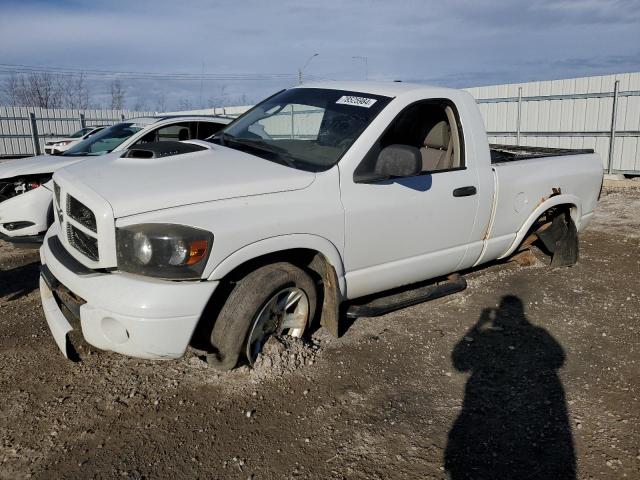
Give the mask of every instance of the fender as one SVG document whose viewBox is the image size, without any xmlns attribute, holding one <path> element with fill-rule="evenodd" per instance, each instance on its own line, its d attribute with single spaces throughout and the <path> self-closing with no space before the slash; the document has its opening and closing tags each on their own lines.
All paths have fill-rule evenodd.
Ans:
<svg viewBox="0 0 640 480">
<path fill-rule="evenodd" d="M 571 205 L 571 217 L 579 230 L 582 217 L 581 198 L 571 194 L 561 194 L 550 197 L 536 208 L 530 215 L 526 221 L 518 231 L 514 241 L 507 251 L 498 258 L 501 259 L 505 258 L 512 254 L 520 245 L 529 231 L 534 222 L 546 211 L 553 207 L 560 205 Z"/>
<path fill-rule="evenodd" d="M 309 234 L 288 234 L 264 239 L 245 246 L 237 250 L 220 262 L 209 276 L 207 280 L 219 280 L 223 278 L 233 270 L 246 262 L 264 255 L 275 253 L 286 250 L 303 248 L 316 251 L 324 255 L 335 271 L 338 281 L 339 288 L 342 295 L 346 296 L 346 287 L 344 267 L 340 253 L 334 244 L 325 238 L 317 235 Z"/>
</svg>

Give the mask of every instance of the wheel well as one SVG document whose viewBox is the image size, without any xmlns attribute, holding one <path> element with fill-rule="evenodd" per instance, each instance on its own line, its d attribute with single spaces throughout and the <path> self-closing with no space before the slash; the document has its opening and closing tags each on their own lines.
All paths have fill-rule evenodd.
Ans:
<svg viewBox="0 0 640 480">
<path fill-rule="evenodd" d="M 222 307 L 235 285 L 239 281 L 249 273 L 263 266 L 279 262 L 285 262 L 290 263 L 304 270 L 310 275 L 317 287 L 318 300 L 315 318 L 320 318 L 320 324 L 324 326 L 334 335 L 338 337 L 338 309 L 340 302 L 340 296 L 335 269 L 323 254 L 313 249 L 297 248 L 274 252 L 251 259 L 236 267 L 221 279 L 219 284 L 205 308 L 192 337 L 191 345 L 196 348 L 204 350 L 211 348 L 209 336 Z"/>
<path fill-rule="evenodd" d="M 278 262 L 286 262 L 308 271 L 316 256 L 320 255 L 325 258 L 320 252 L 310 249 L 298 248 L 300 249 L 291 249 L 274 252 L 251 259 L 236 267 L 223 278 L 220 282 L 235 282 L 246 276 L 249 272 L 266 265 Z"/>
<path fill-rule="evenodd" d="M 546 210 L 534 220 L 519 246 L 515 249 L 514 253 L 530 247 L 537 239 L 536 233 L 541 231 L 549 227 L 556 216 L 563 214 L 569 214 L 576 222 L 577 209 L 576 205 L 568 203 L 551 206 Z"/>
</svg>

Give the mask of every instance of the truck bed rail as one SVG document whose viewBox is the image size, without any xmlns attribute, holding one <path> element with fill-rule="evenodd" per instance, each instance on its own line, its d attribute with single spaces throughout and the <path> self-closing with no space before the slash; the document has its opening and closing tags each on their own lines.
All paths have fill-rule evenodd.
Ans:
<svg viewBox="0 0 640 480">
<path fill-rule="evenodd" d="M 553 156 L 579 155 L 595 153 L 593 149 L 569 149 L 542 147 L 534 147 L 494 144 L 490 144 L 491 162 L 492 164 L 531 159 L 548 157 Z"/>
</svg>

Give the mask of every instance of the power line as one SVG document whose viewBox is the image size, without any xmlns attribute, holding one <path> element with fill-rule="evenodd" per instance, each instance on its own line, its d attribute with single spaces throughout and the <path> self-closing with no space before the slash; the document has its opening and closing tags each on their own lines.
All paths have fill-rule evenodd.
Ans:
<svg viewBox="0 0 640 480">
<path fill-rule="evenodd" d="M 127 71 L 103 70 L 77 67 L 51 67 L 0 63 L 0 75 L 17 74 L 37 74 L 82 75 L 86 78 L 113 79 L 118 78 L 132 80 L 147 80 L 152 79 L 167 80 L 204 81 L 246 81 L 285 80 L 293 82 L 297 80 L 297 74 L 293 73 L 188 73 L 137 72 Z M 307 77 L 318 81 L 321 77 L 310 75 Z"/>
</svg>

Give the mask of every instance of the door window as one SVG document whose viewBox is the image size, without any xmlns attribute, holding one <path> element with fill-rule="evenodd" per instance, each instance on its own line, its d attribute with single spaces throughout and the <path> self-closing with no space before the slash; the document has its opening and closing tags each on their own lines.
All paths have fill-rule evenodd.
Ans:
<svg viewBox="0 0 640 480">
<path fill-rule="evenodd" d="M 464 158 L 461 140 L 461 135 L 456 113 L 451 105 L 432 101 L 413 103 L 398 115 L 377 142 L 357 169 L 357 174 L 366 173 L 373 169 L 379 152 L 385 147 L 396 144 L 411 146 L 420 150 L 422 161 L 422 173 L 433 173 L 464 168 Z"/>
<path fill-rule="evenodd" d="M 196 129 L 196 122 L 182 122 L 180 123 L 172 124 L 155 129 L 143 136 L 136 144 L 137 145 L 145 143 L 160 141 L 180 141 L 195 138 L 193 133 Z"/>
<path fill-rule="evenodd" d="M 196 138 L 202 140 L 209 138 L 223 128 L 226 125 L 219 123 L 202 121 L 197 123 L 197 129 Z"/>
<path fill-rule="evenodd" d="M 191 129 L 191 122 L 184 122 L 163 127 L 157 130 L 157 141 L 179 141 L 188 140 L 192 138 Z"/>
</svg>

